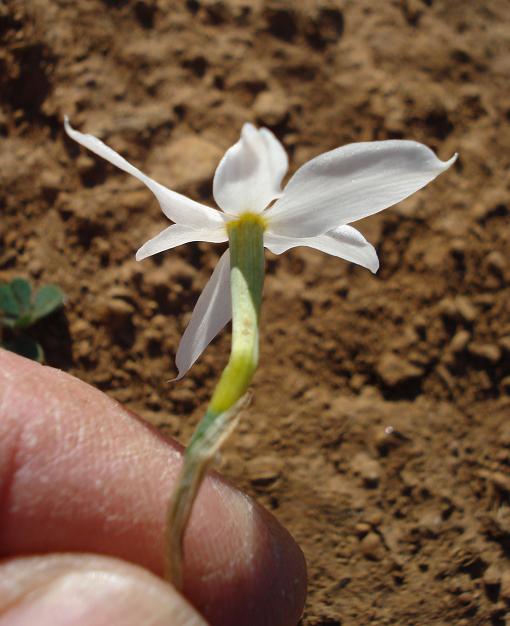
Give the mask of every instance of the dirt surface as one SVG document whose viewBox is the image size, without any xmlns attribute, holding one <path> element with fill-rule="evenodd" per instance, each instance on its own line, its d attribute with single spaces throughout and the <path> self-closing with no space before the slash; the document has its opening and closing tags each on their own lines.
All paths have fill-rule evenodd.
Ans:
<svg viewBox="0 0 510 626">
<path fill-rule="evenodd" d="M 37 284 L 56 281 L 68 295 L 66 310 L 35 329 L 51 363 L 93 384 L 185 442 L 202 413 L 229 351 L 229 332 L 224 332 L 181 383 L 170 386 L 175 349 L 197 298 L 224 246 L 191 244 L 138 264 L 133 252 L 167 224 L 151 194 L 135 180 L 79 148 L 64 136 L 61 118 L 68 113 L 75 126 L 100 137 L 161 183 L 210 204 L 213 171 L 224 150 L 236 141 L 242 123 L 248 120 L 271 128 L 289 150 L 292 170 L 319 152 L 353 141 L 393 138 L 419 139 L 445 159 L 459 151 L 456 166 L 414 197 L 358 225 L 380 252 L 381 269 L 378 275 L 303 247 L 279 257 L 268 254 L 260 367 L 254 383 L 255 399 L 223 457 L 219 468 L 276 514 L 304 548 L 311 580 L 302 626 L 510 624 L 510 261 L 509 169 L 510 161 L 510 7 L 507 0 L 308 1 L 190 0 L 186 1 L 0 1 L 0 278 L 28 276 Z"/>
</svg>

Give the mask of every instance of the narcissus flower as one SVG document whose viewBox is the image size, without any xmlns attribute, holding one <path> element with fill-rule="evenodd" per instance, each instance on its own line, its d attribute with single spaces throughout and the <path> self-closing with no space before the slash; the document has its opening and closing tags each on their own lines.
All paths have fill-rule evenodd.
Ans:
<svg viewBox="0 0 510 626">
<path fill-rule="evenodd" d="M 281 144 L 269 130 L 245 123 L 238 142 L 227 150 L 214 175 L 213 193 L 220 210 L 213 209 L 166 188 L 144 174 L 95 137 L 74 131 L 66 118 L 64 127 L 71 138 L 140 180 L 155 194 L 165 215 L 174 223 L 141 247 L 136 256 L 138 260 L 191 241 L 229 242 L 229 247 L 220 259 L 197 303 L 178 349 L 176 360 L 180 379 L 217 334 L 232 317 L 232 345 L 230 357 L 215 389 L 205 415 L 199 423 L 186 449 L 183 466 L 168 508 L 166 531 L 166 576 L 180 589 L 183 579 L 183 537 L 197 493 L 206 471 L 219 448 L 232 431 L 249 397 L 248 389 L 258 363 L 258 332 L 264 273 L 264 247 L 277 254 L 297 246 L 308 246 L 361 265 L 375 272 L 379 268 L 376 251 L 350 223 L 393 205 L 423 187 L 451 165 L 456 157 L 442 163 L 426 146 L 412 141 L 384 141 L 352 144 L 320 155 L 299 168 L 282 191 L 281 184 L 288 167 L 287 156 Z"/>
<path fill-rule="evenodd" d="M 143 245 L 136 254 L 137 261 L 188 242 L 201 241 L 219 243 L 229 240 L 229 225 L 248 219 L 258 220 L 263 229 L 263 243 L 272 253 L 279 254 L 297 246 L 307 246 L 360 265 L 376 273 L 379 263 L 375 249 L 350 223 L 378 212 L 397 203 L 423 187 L 452 165 L 457 155 L 445 162 L 439 160 L 429 148 L 415 141 L 393 140 L 349 144 L 317 156 L 298 169 L 282 191 L 281 185 L 288 168 L 288 158 L 282 145 L 270 130 L 245 123 L 238 142 L 228 149 L 215 171 L 212 194 L 221 211 L 201 204 L 167 188 L 145 175 L 97 138 L 74 130 L 66 118 L 64 127 L 71 138 L 144 183 L 155 195 L 164 214 L 174 223 Z M 228 249 L 220 259 L 193 312 L 191 320 L 181 340 L 176 357 L 179 379 L 185 374 L 216 335 L 231 320 L 230 257 Z"/>
</svg>

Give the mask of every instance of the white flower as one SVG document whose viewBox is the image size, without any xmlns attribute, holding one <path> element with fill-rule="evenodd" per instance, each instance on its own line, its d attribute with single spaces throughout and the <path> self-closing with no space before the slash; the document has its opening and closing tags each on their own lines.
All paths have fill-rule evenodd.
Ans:
<svg viewBox="0 0 510 626">
<path fill-rule="evenodd" d="M 267 128 L 256 129 L 252 124 L 244 124 L 239 142 L 227 150 L 216 170 L 213 183 L 213 196 L 221 211 L 205 206 L 167 188 L 147 176 L 94 136 L 80 133 L 72 128 L 66 118 L 65 127 L 69 136 L 87 148 L 143 182 L 156 196 L 163 212 L 174 223 L 142 246 L 135 256 L 140 260 L 157 253 L 192 241 L 223 242 L 228 240 L 226 224 L 245 213 L 262 214 L 265 223 L 264 246 L 277 255 L 295 246 L 308 246 L 361 265 L 376 273 L 379 263 L 375 249 L 350 223 L 380 211 L 399 202 L 427 184 L 452 165 L 457 155 L 445 162 L 440 161 L 428 147 L 413 141 L 393 140 L 350 144 L 319 155 L 299 168 L 282 191 L 281 182 L 288 169 L 288 159 L 282 144 Z M 179 379 L 185 374 L 216 335 L 231 320 L 230 269 L 228 249 L 220 259 L 193 312 L 191 320 L 181 340 L 176 357 Z"/>
</svg>

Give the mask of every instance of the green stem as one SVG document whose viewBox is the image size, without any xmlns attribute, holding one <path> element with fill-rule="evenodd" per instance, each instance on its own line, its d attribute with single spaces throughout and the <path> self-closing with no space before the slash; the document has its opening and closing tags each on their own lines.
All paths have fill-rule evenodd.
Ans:
<svg viewBox="0 0 510 626">
<path fill-rule="evenodd" d="M 193 504 L 206 471 L 220 446 L 234 428 L 240 412 L 246 405 L 246 394 L 257 366 L 259 355 L 259 321 L 264 275 L 264 257 L 263 234 L 265 225 L 260 215 L 246 214 L 228 225 L 231 270 L 232 318 L 232 346 L 229 360 L 216 387 L 206 413 L 197 427 L 185 452 L 183 467 L 169 506 L 166 531 L 167 543 L 167 576 L 178 589 L 182 586 L 183 538 Z"/>
</svg>

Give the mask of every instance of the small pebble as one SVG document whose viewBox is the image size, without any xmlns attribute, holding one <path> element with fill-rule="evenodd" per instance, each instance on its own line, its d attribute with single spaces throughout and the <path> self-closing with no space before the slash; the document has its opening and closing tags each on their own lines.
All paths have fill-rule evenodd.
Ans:
<svg viewBox="0 0 510 626">
<path fill-rule="evenodd" d="M 382 544 L 381 539 L 377 533 L 373 532 L 369 532 L 360 542 L 360 549 L 362 553 L 366 558 L 377 561 L 382 559 L 384 555 L 384 548 Z"/>
<path fill-rule="evenodd" d="M 471 336 L 469 332 L 465 330 L 459 330 L 452 339 L 450 343 L 450 347 L 452 351 L 456 354 L 460 353 L 460 352 L 464 351 L 470 340 Z"/>
<path fill-rule="evenodd" d="M 421 378 L 423 374 L 423 369 L 414 365 L 403 358 L 393 353 L 386 353 L 380 360 L 376 367 L 377 372 L 384 384 L 391 388 L 413 380 Z"/>
<path fill-rule="evenodd" d="M 506 263 L 507 265 L 506 259 L 502 253 L 498 251 L 493 251 L 487 255 L 486 260 L 489 267 L 498 273 L 503 275 L 506 268 Z"/>
<path fill-rule="evenodd" d="M 364 522 L 360 522 L 355 525 L 355 533 L 361 538 L 365 537 L 371 530 L 371 528 L 370 524 Z"/>
<path fill-rule="evenodd" d="M 457 296 L 454 301 L 456 310 L 460 317 L 465 321 L 469 323 L 473 323 L 476 319 L 478 315 L 478 311 L 476 307 L 467 297 L 463 296 Z"/>
<path fill-rule="evenodd" d="M 466 605 L 470 604 L 473 600 L 474 599 L 472 593 L 466 592 L 461 594 L 458 597 L 458 601 L 462 604 Z"/>
<path fill-rule="evenodd" d="M 105 322 L 117 320 L 118 321 L 126 319 L 132 316 L 134 312 L 134 307 L 124 300 L 115 298 L 107 298 L 99 302 L 97 309 L 100 319 Z"/>
<path fill-rule="evenodd" d="M 358 474 L 363 480 L 366 487 L 375 487 L 379 483 L 381 472 L 380 464 L 365 453 L 359 453 L 352 459 L 351 466 L 355 474 Z"/>
<path fill-rule="evenodd" d="M 91 346 L 90 341 L 86 339 L 81 339 L 83 340 L 74 343 L 74 350 L 73 348 L 74 353 L 77 358 L 84 358 L 88 356 L 91 352 Z"/>
<path fill-rule="evenodd" d="M 90 331 L 90 327 L 88 323 L 83 319 L 78 319 L 72 323 L 71 330 L 73 336 L 82 335 L 86 335 Z"/>
<path fill-rule="evenodd" d="M 474 356 L 488 361 L 494 364 L 498 362 L 501 356 L 501 350 L 497 345 L 489 344 L 471 343 L 468 347 L 469 353 Z"/>
<path fill-rule="evenodd" d="M 382 515 L 380 511 L 374 511 L 366 516 L 366 519 L 367 523 L 375 527 L 379 526 L 382 522 Z"/>
<path fill-rule="evenodd" d="M 80 175 L 84 175 L 90 172 L 94 168 L 96 161 L 90 156 L 84 153 L 81 153 L 74 163 Z"/>
<path fill-rule="evenodd" d="M 40 185 L 44 192 L 53 192 L 58 191 L 61 185 L 62 181 L 62 176 L 55 172 L 51 170 L 45 170 L 40 177 Z"/>
<path fill-rule="evenodd" d="M 261 486 L 267 486 L 276 481 L 281 474 L 283 462 L 278 456 L 263 456 L 251 459 L 247 464 L 247 473 L 252 483 Z"/>
<path fill-rule="evenodd" d="M 456 308 L 455 303 L 451 298 L 443 298 L 439 303 L 438 308 L 440 314 L 446 317 L 451 319 L 456 317 L 457 312 Z"/>
<path fill-rule="evenodd" d="M 254 103 L 253 108 L 254 112 L 258 119 L 269 125 L 275 125 L 281 122 L 287 114 L 288 110 L 288 102 L 284 93 L 272 91 L 262 91 L 257 97 Z"/>
<path fill-rule="evenodd" d="M 510 353 L 510 334 L 499 339 L 498 343 L 501 348 L 506 352 Z"/>
<path fill-rule="evenodd" d="M 418 524 L 420 528 L 433 536 L 437 536 L 440 530 L 442 523 L 442 519 L 440 513 L 434 510 L 429 510 L 424 513 L 420 519 Z"/>
<path fill-rule="evenodd" d="M 483 575 L 483 579 L 484 583 L 488 586 L 495 586 L 500 584 L 501 580 L 501 572 L 500 568 L 496 563 L 492 563 L 487 569 Z"/>
<path fill-rule="evenodd" d="M 172 285 L 180 287 L 177 283 L 172 282 L 169 278 L 168 271 L 163 267 L 159 267 L 155 268 L 151 268 L 150 271 L 147 271 L 144 279 L 145 285 L 148 286 L 151 293 L 157 293 L 162 295 L 167 294 Z"/>
<path fill-rule="evenodd" d="M 31 276 L 38 277 L 40 276 L 44 268 L 42 263 L 41 261 L 37 259 L 33 259 L 29 264 L 28 266 L 28 270 Z"/>
</svg>

